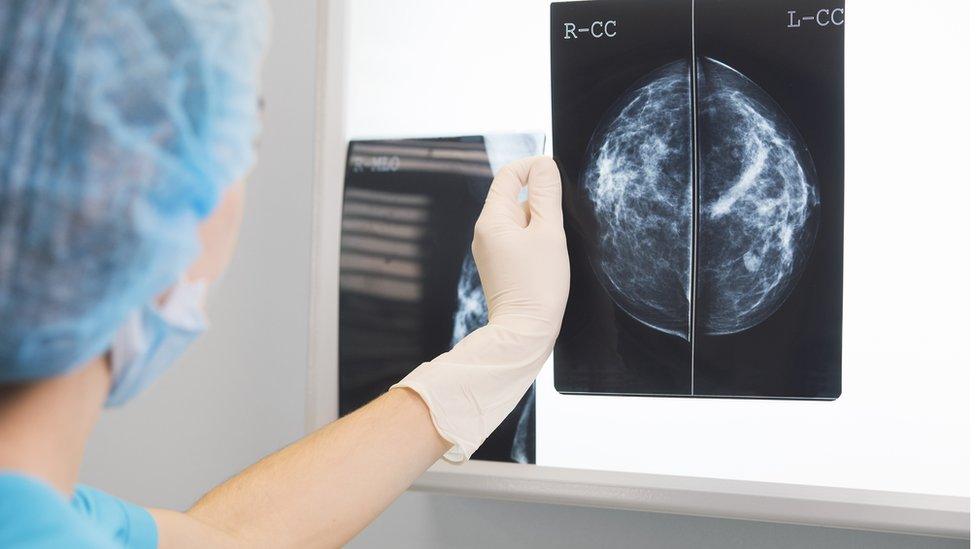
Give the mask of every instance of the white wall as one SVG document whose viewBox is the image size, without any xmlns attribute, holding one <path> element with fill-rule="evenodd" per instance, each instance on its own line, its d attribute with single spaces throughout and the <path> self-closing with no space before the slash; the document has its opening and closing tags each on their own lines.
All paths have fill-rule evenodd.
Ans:
<svg viewBox="0 0 976 549">
<path fill-rule="evenodd" d="M 241 246 L 230 273 L 215 295 L 212 317 L 214 327 L 179 365 L 143 396 L 122 410 L 110 412 L 98 426 L 83 469 L 83 481 L 146 505 L 185 507 L 211 487 L 263 455 L 302 435 L 304 409 L 313 177 L 315 0 L 276 2 L 275 37 L 265 71 L 268 112 L 261 161 L 252 179 Z M 487 501 L 408 493 L 351 545 L 358 547 L 648 547 L 851 548 L 966 547 L 964 542 L 812 528 L 520 503 Z M 386 0 L 391 9 L 400 9 L 411 2 Z M 512 82 L 520 82 L 532 75 L 515 74 Z M 486 6 L 491 3 L 462 2 L 468 6 Z"/>
<path fill-rule="evenodd" d="M 593 549 L 597 548 L 697 549 L 960 549 L 969 546 L 966 541 L 883 534 L 813 527 L 655 514 L 638 512 L 485 500 L 409 493 L 403 496 L 374 524 L 349 545 L 354 548 L 393 547 L 400 549 L 467 548 L 474 549 L 525 548 Z"/>
</svg>

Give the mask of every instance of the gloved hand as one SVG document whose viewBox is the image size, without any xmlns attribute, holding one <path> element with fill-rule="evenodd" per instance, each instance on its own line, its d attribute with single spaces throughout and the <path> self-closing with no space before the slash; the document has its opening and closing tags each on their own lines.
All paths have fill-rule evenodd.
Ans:
<svg viewBox="0 0 976 549">
<path fill-rule="evenodd" d="M 482 212 L 476 224 L 472 249 L 488 304 L 489 324 L 468 335 L 450 351 L 418 367 L 393 388 L 411 388 L 426 402 L 436 429 L 443 438 L 454 445 L 444 456 L 449 461 L 465 462 L 512 410 L 532 383 L 551 352 L 560 328 L 568 294 L 570 274 L 561 207 L 561 184 L 557 167 L 550 158 L 536 157 L 518 161 L 503 168 L 492 183 Z M 523 186 L 528 186 L 528 201 L 520 204 L 519 195 Z"/>
</svg>

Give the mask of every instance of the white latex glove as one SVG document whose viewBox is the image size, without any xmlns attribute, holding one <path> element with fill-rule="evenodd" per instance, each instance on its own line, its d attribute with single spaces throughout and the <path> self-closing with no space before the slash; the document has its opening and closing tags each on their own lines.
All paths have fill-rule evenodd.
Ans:
<svg viewBox="0 0 976 549">
<path fill-rule="evenodd" d="M 536 157 L 518 161 L 503 168 L 492 183 L 482 212 L 476 224 L 472 249 L 488 304 L 489 324 L 468 335 L 450 351 L 420 366 L 393 388 L 411 388 L 426 402 L 436 429 L 443 438 L 454 445 L 444 456 L 449 461 L 464 462 L 514 408 L 534 380 L 551 352 L 560 328 L 568 294 L 570 276 L 561 205 L 561 184 L 557 167 L 550 158 Z M 528 201 L 520 204 L 519 195 L 523 186 L 528 186 Z"/>
</svg>

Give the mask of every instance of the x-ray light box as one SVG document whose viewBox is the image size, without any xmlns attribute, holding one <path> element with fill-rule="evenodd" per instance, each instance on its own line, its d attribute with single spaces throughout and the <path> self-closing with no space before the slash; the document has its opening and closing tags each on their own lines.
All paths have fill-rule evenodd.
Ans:
<svg viewBox="0 0 976 549">
<path fill-rule="evenodd" d="M 343 203 L 360 208 L 400 200 L 399 210 L 447 199 L 469 218 L 468 178 L 436 192 L 433 180 L 416 177 L 407 190 L 389 172 L 391 147 L 465 147 L 485 156 L 484 135 L 529 134 L 552 127 L 549 143 L 562 169 L 574 282 L 566 324 L 590 349 L 564 338 L 534 385 L 532 459 L 512 459 L 518 418 L 505 443 L 486 448 L 491 453 L 460 467 L 437 463 L 414 487 L 449 493 L 960 537 L 968 536 L 970 322 L 964 305 L 973 277 L 967 253 L 970 210 L 964 199 L 968 135 L 957 121 L 967 101 L 965 28 L 950 9 L 926 9 L 898 0 L 872 11 L 862 2 L 668 0 L 556 3 L 540 0 L 477 2 L 334 0 L 321 3 L 319 163 L 307 426 L 310 430 L 355 405 L 355 387 L 375 392 L 411 365 L 371 360 L 350 342 L 377 326 L 359 323 L 370 306 L 355 290 L 405 292 L 363 278 L 385 268 L 358 253 L 381 244 L 354 231 L 379 230 L 355 219 L 341 241 Z M 448 239 L 442 245 L 456 251 L 422 259 L 447 282 L 435 320 L 423 354 L 451 344 L 464 271 L 463 245 Z M 644 170 L 651 185 L 637 185 L 629 170 Z M 598 331 L 579 312 L 589 310 L 602 320 Z M 486 183 L 491 162 L 476 161 L 483 173 L 476 186 Z M 452 143 L 428 138 L 469 135 Z M 347 162 L 362 169 L 346 180 Z M 939 85 L 917 74 L 939 74 Z M 661 264 L 632 270 L 656 257 Z"/>
</svg>

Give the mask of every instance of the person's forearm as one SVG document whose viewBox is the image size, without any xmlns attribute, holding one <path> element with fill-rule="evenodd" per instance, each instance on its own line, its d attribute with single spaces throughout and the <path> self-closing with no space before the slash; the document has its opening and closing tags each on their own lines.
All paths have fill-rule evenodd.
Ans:
<svg viewBox="0 0 976 549">
<path fill-rule="evenodd" d="M 450 447 L 435 430 L 424 402 L 410 390 L 396 388 L 354 413 L 331 424 L 259 462 L 207 494 L 185 514 L 194 522 L 183 526 L 184 533 L 205 526 L 218 531 L 237 544 L 265 547 L 312 546 L 340 546 L 358 533 Z M 160 512 L 157 516 L 163 545 L 168 545 L 166 527 L 173 519 Z M 173 534 L 174 545 L 180 540 Z"/>
</svg>

